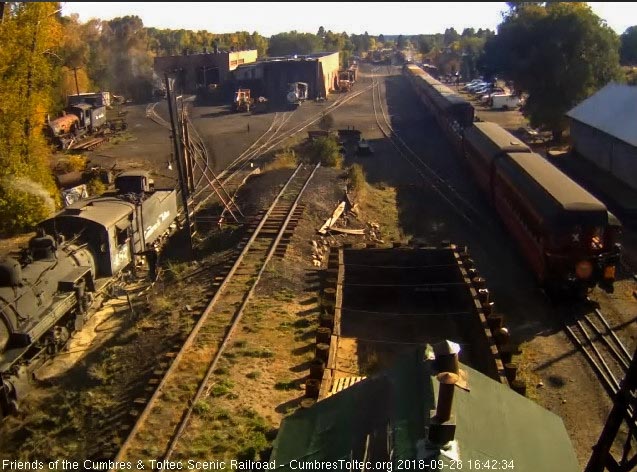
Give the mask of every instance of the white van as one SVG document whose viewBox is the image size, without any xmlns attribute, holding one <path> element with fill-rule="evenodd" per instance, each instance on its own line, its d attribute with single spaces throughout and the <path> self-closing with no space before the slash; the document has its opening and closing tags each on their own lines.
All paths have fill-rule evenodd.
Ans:
<svg viewBox="0 0 637 472">
<path fill-rule="evenodd" d="M 520 100 L 517 96 L 508 94 L 495 94 L 491 96 L 492 104 L 492 109 L 514 109 L 520 105 Z"/>
</svg>

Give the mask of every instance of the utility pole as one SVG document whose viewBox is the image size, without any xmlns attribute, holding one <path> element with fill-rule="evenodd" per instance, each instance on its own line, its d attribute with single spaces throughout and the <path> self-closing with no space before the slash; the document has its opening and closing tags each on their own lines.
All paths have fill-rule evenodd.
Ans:
<svg viewBox="0 0 637 472">
<path fill-rule="evenodd" d="M 79 88 L 77 74 L 77 70 L 80 68 L 78 67 L 73 67 L 72 69 L 74 72 L 74 74 L 76 89 L 77 94 L 79 97 L 80 93 Z"/>
<path fill-rule="evenodd" d="M 177 166 L 183 208 L 185 213 L 186 232 L 188 252 L 187 259 L 192 260 L 194 255 L 192 239 L 192 231 L 188 201 L 189 197 L 188 185 L 186 179 L 184 167 L 184 155 L 182 145 L 181 131 L 177 121 L 177 105 L 171 80 L 166 72 L 165 77 L 167 99 L 171 126 L 174 149 L 174 153 Z"/>
<path fill-rule="evenodd" d="M 629 369 L 613 400 L 613 407 L 596 445 L 593 446 L 593 452 L 584 472 L 633 472 L 637 466 L 637 449 L 634 442 L 637 435 L 637 351 L 633 356 Z M 623 443 L 621 457 L 618 461 L 613 453 L 612 448 L 615 442 L 619 437 Z M 620 431 L 623 424 L 625 427 L 625 432 Z"/>
</svg>

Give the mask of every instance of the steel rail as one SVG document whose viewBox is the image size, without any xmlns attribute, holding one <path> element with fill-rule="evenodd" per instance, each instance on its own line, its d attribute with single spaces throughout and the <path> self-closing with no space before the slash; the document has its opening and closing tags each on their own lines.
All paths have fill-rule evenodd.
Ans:
<svg viewBox="0 0 637 472">
<path fill-rule="evenodd" d="M 162 379 L 129 433 L 126 439 L 120 448 L 114 460 L 116 462 L 121 462 L 133 442 L 141 427 L 144 424 L 161 394 L 169 379 L 176 370 L 182 358 L 196 339 L 201 329 L 204 325 L 212 312 L 213 309 L 224 292 L 241 263 L 252 247 L 260 232 L 272 213 L 276 205 L 298 173 L 302 167 L 300 164 L 295 170 L 270 206 L 247 242 L 231 268 L 220 285 L 213 297 L 208 304 L 168 369 L 164 374 Z"/>
<path fill-rule="evenodd" d="M 274 254 L 301 199 L 309 183 L 320 165 L 320 162 L 314 168 L 306 180 L 289 210 L 287 216 L 269 250 L 263 263 L 248 292 L 243 299 L 241 304 L 225 336 L 205 374 L 194 397 L 190 403 L 178 428 L 170 443 L 163 460 L 169 460 L 185 430 L 189 419 L 193 411 L 197 401 L 204 395 L 209 393 L 208 383 L 221 357 L 239 322 L 242 318 L 245 308 L 252 297 L 268 263 Z M 285 192 L 291 180 L 289 180 L 276 198 L 264 220 L 265 220 L 280 198 Z"/>
</svg>

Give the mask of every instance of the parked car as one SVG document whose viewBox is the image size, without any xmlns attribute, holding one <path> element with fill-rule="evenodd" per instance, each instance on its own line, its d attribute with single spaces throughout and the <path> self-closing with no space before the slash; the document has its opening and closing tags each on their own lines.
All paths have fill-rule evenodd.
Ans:
<svg viewBox="0 0 637 472">
<path fill-rule="evenodd" d="M 489 88 L 488 92 L 480 96 L 480 101 L 483 102 L 487 103 L 491 106 L 491 99 L 493 95 L 498 94 L 506 94 L 505 90 L 503 88 L 499 87 L 494 87 L 490 89 Z"/>
<path fill-rule="evenodd" d="M 488 85 L 484 82 L 479 82 L 475 84 L 468 87 L 467 90 L 472 93 L 476 90 L 483 87 L 487 86 Z"/>
<path fill-rule="evenodd" d="M 479 88 L 473 89 L 471 93 L 474 95 L 478 96 L 478 97 L 488 92 L 489 91 L 489 87 L 488 85 L 484 85 Z"/>
<path fill-rule="evenodd" d="M 491 99 L 492 101 L 491 105 L 493 109 L 502 109 L 506 110 L 509 109 L 513 109 L 521 105 L 520 100 L 517 96 L 508 94 L 494 94 Z"/>
<path fill-rule="evenodd" d="M 479 79 L 475 79 L 465 84 L 463 87 L 464 90 L 466 90 L 470 87 L 477 84 L 483 82 Z"/>
</svg>

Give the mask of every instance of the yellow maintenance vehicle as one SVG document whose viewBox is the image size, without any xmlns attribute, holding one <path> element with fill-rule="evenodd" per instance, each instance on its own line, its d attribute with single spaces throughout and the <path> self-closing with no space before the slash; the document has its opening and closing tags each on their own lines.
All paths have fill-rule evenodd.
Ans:
<svg viewBox="0 0 637 472">
<path fill-rule="evenodd" d="M 234 104 L 236 112 L 249 112 L 252 105 L 254 101 L 250 98 L 251 90 L 249 89 L 240 89 L 235 93 Z"/>
</svg>

